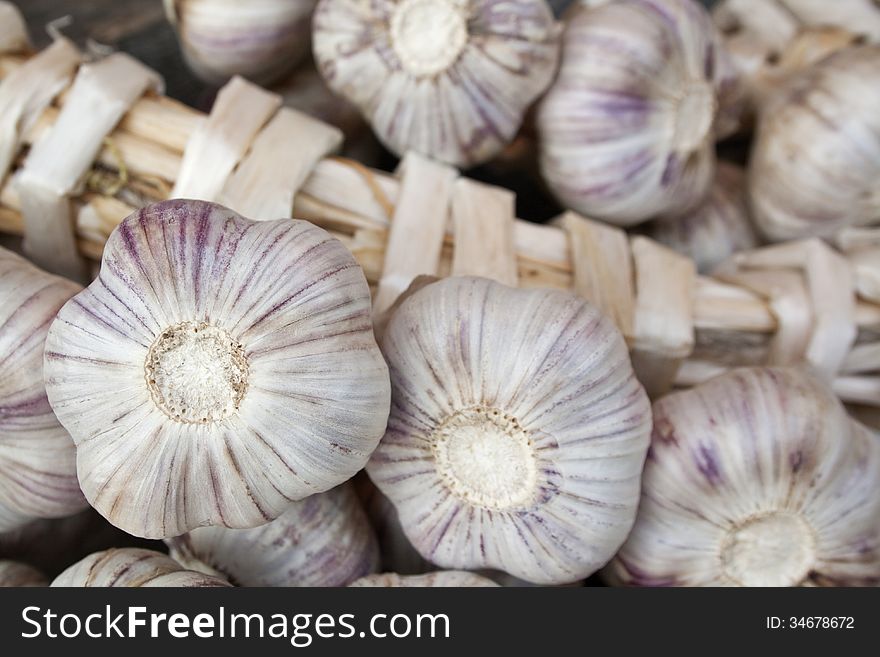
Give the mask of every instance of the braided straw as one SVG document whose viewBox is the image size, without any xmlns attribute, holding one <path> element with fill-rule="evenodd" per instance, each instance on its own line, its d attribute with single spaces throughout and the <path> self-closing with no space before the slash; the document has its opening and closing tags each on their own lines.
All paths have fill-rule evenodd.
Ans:
<svg viewBox="0 0 880 657">
<path fill-rule="evenodd" d="M 301 113 L 280 106 L 280 99 L 238 78 L 225 87 L 209 117 L 150 90 L 133 102 L 112 130 L 96 144 L 96 159 L 82 179 L 94 183 L 64 190 L 74 218 L 78 246 L 83 256 L 99 260 L 107 235 L 132 210 L 173 195 L 219 201 L 258 220 L 292 216 L 311 221 L 332 233 L 353 252 L 374 289 L 377 319 L 418 275 L 474 274 L 492 277 L 511 285 L 572 289 L 599 306 L 616 322 L 630 345 L 637 372 L 653 396 L 679 385 L 690 385 L 739 365 L 809 363 L 830 379 L 844 401 L 880 407 L 880 230 L 866 229 L 841 235 L 835 247 L 816 240 L 788 243 L 736 255 L 712 276 L 699 276 L 692 261 L 648 239 L 568 213 L 546 226 L 515 219 L 513 192 L 462 178 L 456 170 L 409 153 L 393 176 L 331 155 L 341 144 L 340 131 Z M 74 92 L 69 85 L 46 106 L 25 107 L 13 133 L 0 132 L 0 147 L 10 140 L 32 146 L 50 138 Z M 16 182 L 23 160 L 19 157 L 0 188 L 0 231 L 22 235 L 27 229 L 21 213 L 28 202 Z M 8 83 L 14 71 L 30 66 L 27 77 L 39 76 L 35 58 L 21 53 L 0 53 L 0 107 L 16 98 L 17 89 Z"/>
</svg>

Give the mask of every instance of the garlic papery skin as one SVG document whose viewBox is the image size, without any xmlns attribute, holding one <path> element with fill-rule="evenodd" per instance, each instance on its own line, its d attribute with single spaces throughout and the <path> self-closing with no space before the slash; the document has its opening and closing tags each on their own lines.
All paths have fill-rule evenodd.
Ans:
<svg viewBox="0 0 880 657">
<path fill-rule="evenodd" d="M 654 403 L 654 432 L 642 484 L 642 498 L 636 523 L 627 541 L 607 571 L 613 582 L 642 586 L 716 586 L 877 585 L 880 578 L 880 442 L 861 425 L 850 419 L 830 388 L 805 370 L 776 368 L 737 369 L 687 391 L 670 394 Z"/>
<path fill-rule="evenodd" d="M 620 0 L 592 8 L 584 7 L 573 12 L 565 27 L 560 74 L 541 103 L 537 118 L 540 140 L 540 164 L 544 179 L 562 204 L 587 216 L 628 227 L 660 215 L 681 215 L 695 208 L 707 194 L 713 178 L 715 134 L 731 132 L 735 126 L 740 92 L 731 63 L 706 11 L 691 0 Z"/>
<path fill-rule="evenodd" d="M 262 526 L 250 529 L 231 529 L 219 527 L 198 528 L 182 536 L 167 540 L 171 557 L 189 569 L 212 574 L 221 573 L 224 578 L 239 586 L 301 586 L 331 587 L 343 586 L 378 569 L 379 553 L 376 538 L 351 484 L 347 483 L 326 492 L 316 494 L 294 503 L 281 516 Z"/>
<path fill-rule="evenodd" d="M 420 575 L 401 575 L 394 573 L 387 573 L 371 575 L 361 578 L 351 584 L 350 587 L 440 587 L 453 588 L 468 587 L 495 587 L 499 585 L 487 578 L 474 573 L 463 571 L 439 571 Z"/>
<path fill-rule="evenodd" d="M 99 278 L 62 308 L 47 337 L 44 371 L 50 404 L 77 444 L 77 470 L 86 499 L 112 523 L 133 535 L 165 539 L 202 526 L 255 527 L 280 516 L 292 502 L 341 484 L 362 468 L 384 432 L 391 397 L 387 368 L 373 336 L 370 314 L 370 294 L 363 272 L 347 249 L 325 231 L 301 220 L 251 221 L 215 203 L 177 200 L 154 204 L 129 216 L 114 230 L 105 246 Z"/>
<path fill-rule="evenodd" d="M 42 271 L 14 253 L 0 247 L 0 532 L 11 531 L 37 518 L 57 518 L 73 514 L 87 506 L 78 484 L 75 463 L 75 446 L 68 433 L 58 420 L 49 404 L 43 379 L 43 350 L 49 327 L 59 309 L 82 288 L 78 284 Z"/>
<path fill-rule="evenodd" d="M 564 291 L 511 288 L 484 278 L 452 277 L 425 286 L 408 297 L 391 316 L 381 343 L 392 377 L 392 410 L 387 432 L 367 466 L 368 475 L 396 507 L 404 532 L 423 557 L 443 568 L 462 569 L 491 568 L 540 584 L 568 583 L 586 577 L 610 559 L 624 539 L 633 521 L 650 429 L 650 403 L 635 377 L 624 341 L 612 323 L 582 299 Z"/>
<path fill-rule="evenodd" d="M 0 588 L 17 587 L 43 587 L 48 585 L 48 579 L 38 570 L 29 565 L 14 561 L 0 559 Z"/>
<path fill-rule="evenodd" d="M 753 217 L 758 228 L 768 239 L 777 241 L 814 236 L 829 236 L 844 227 L 872 224 L 880 220 L 880 111 L 880 46 L 860 46 L 842 50 L 792 78 L 761 109 L 750 161 L 748 189 Z"/>
<path fill-rule="evenodd" d="M 235 75 L 240 75 L 258 83 L 270 83 L 295 67 L 308 54 L 312 12 L 318 0 L 164 0 L 168 18 L 177 31 L 182 51 L 187 64 L 200 78 L 209 83 L 219 85 Z"/>
<path fill-rule="evenodd" d="M 697 208 L 681 217 L 669 219 L 657 219 L 647 231 L 652 238 L 693 259 L 701 273 L 708 273 L 735 252 L 758 247 L 759 240 L 750 219 L 745 186 L 745 173 L 739 166 L 720 161 L 716 168 L 715 180 L 709 195 Z"/>
<path fill-rule="evenodd" d="M 394 0 L 379 3 L 368 0 L 320 0 L 313 20 L 313 46 L 316 63 L 331 89 L 359 107 L 384 145 L 399 156 L 410 150 L 459 167 L 473 166 L 491 159 L 513 139 L 529 106 L 549 85 L 556 70 L 559 52 L 559 29 L 546 0 Z"/>
<path fill-rule="evenodd" d="M 94 553 L 66 569 L 51 583 L 51 587 L 171 587 L 184 588 L 207 587 L 227 587 L 231 585 L 222 579 L 201 573 L 187 570 L 168 556 L 151 550 L 135 548 L 120 548 Z"/>
</svg>

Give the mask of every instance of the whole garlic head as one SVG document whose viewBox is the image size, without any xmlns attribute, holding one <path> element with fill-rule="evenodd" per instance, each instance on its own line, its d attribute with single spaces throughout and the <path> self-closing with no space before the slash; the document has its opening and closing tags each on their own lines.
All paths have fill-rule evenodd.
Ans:
<svg viewBox="0 0 880 657">
<path fill-rule="evenodd" d="M 75 446 L 70 436 L 58 420 L 49 404 L 43 379 L 43 350 L 50 324 L 58 311 L 82 287 L 70 281 L 44 272 L 14 253 L 0 247 L 0 532 L 11 531 L 37 518 L 59 518 L 73 514 L 87 506 L 78 484 L 75 463 Z"/>
<path fill-rule="evenodd" d="M 367 0 L 320 0 L 312 26 L 315 61 L 331 88 L 360 108 L 381 141 L 399 156 L 410 149 L 462 168 L 491 160 L 515 135 L 529 106 L 549 85 L 557 67 L 559 29 L 545 0 L 390 0 L 384 3 Z"/>
<path fill-rule="evenodd" d="M 200 526 L 253 527 L 277 518 L 295 501 L 338 485 L 360 471 L 383 434 L 388 414 L 390 391 L 387 368 L 373 336 L 370 314 L 370 293 L 363 272 L 346 248 L 323 230 L 301 220 L 252 222 L 216 204 L 194 201 L 167 201 L 150 206 L 125 219 L 106 242 L 99 278 L 62 308 L 47 337 L 44 369 L 49 401 L 76 443 L 79 480 L 88 501 L 111 522 L 129 533 L 154 539 L 175 536 Z"/>
<path fill-rule="evenodd" d="M 371 575 L 361 578 L 351 584 L 349 587 L 498 587 L 496 583 L 489 579 L 474 573 L 463 571 L 438 571 L 420 575 L 401 575 L 394 573 L 387 573 Z"/>
<path fill-rule="evenodd" d="M 343 586 L 378 569 L 379 552 L 376 538 L 351 484 L 346 483 L 329 491 L 313 495 L 292 504 L 288 510 L 270 523 L 251 529 L 230 529 L 222 527 L 197 528 L 182 536 L 167 540 L 172 558 L 189 569 L 210 574 L 217 574 L 239 586 L 269 586 L 328 587 Z"/>
<path fill-rule="evenodd" d="M 51 587 L 171 587 L 182 588 L 205 587 L 229 587 L 229 583 L 219 578 L 185 569 L 168 556 L 151 550 L 135 548 L 120 548 L 94 553 L 66 569 L 51 583 Z"/>
<path fill-rule="evenodd" d="M 710 586 L 877 585 L 880 575 L 880 441 L 849 417 L 831 390 L 804 370 L 767 368 L 735 370 L 687 391 L 670 394 L 654 404 L 654 433 L 642 483 L 642 499 L 633 531 L 608 570 L 611 579 L 625 584 L 649 586 Z"/>
<path fill-rule="evenodd" d="M 709 196 L 695 209 L 681 217 L 668 219 L 661 218 L 652 224 L 648 232 L 652 238 L 693 259 L 701 273 L 708 273 L 735 252 L 756 247 L 759 241 L 751 221 L 747 202 L 745 173 L 740 167 L 726 162 L 719 162 L 716 168 L 716 174 Z"/>
<path fill-rule="evenodd" d="M 749 167 L 749 197 L 756 226 L 771 240 L 786 240 L 811 236 L 829 236 L 844 227 L 871 224 L 880 220 L 880 54 L 880 46 L 859 46 L 842 50 L 792 78 L 766 102 L 760 114 Z"/>
<path fill-rule="evenodd" d="M 706 11 L 692 0 L 620 0 L 599 6 L 578 8 L 567 22 L 563 38 L 562 59 L 559 75 L 541 104 L 537 120 L 540 136 L 540 162 L 544 179 L 562 204 L 587 216 L 621 225 L 635 225 L 658 215 L 679 215 L 693 209 L 706 196 L 713 177 L 715 136 L 733 131 L 740 91 L 728 57 Z"/>
<path fill-rule="evenodd" d="M 516 289 L 482 278 L 448 278 L 419 289 L 404 301 L 391 317 L 381 342 L 392 376 L 392 411 L 386 434 L 366 468 L 371 479 L 396 506 L 404 532 L 423 557 L 443 568 L 496 568 L 535 583 L 565 583 L 584 578 L 608 561 L 623 541 L 633 521 L 650 429 L 650 403 L 633 373 L 625 343 L 613 324 L 580 298 L 560 290 Z"/>
<path fill-rule="evenodd" d="M 263 84 L 272 82 L 301 62 L 309 50 L 310 23 L 316 0 L 164 0 L 167 17 L 177 31 L 185 60 L 194 73 L 207 82 L 220 85 L 236 74 Z"/>
</svg>

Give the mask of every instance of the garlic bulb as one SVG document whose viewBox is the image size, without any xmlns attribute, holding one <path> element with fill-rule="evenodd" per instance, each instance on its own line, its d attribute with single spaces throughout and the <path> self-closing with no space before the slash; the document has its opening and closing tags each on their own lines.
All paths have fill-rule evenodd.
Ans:
<svg viewBox="0 0 880 657">
<path fill-rule="evenodd" d="M 610 578 L 626 584 L 653 586 L 704 586 L 877 585 L 880 575 L 880 441 L 849 417 L 831 390 L 803 370 L 766 368 L 735 370 L 688 391 L 671 394 L 655 403 L 652 445 L 645 468 L 638 517 L 629 537 L 609 569 Z"/>
<path fill-rule="evenodd" d="M 810 236 L 828 236 L 846 226 L 870 224 L 880 220 L 880 111 L 880 46 L 862 46 L 842 50 L 791 79 L 761 110 L 749 168 L 749 196 L 754 219 L 759 229 L 771 240 L 785 240 Z"/>
<path fill-rule="evenodd" d="M 693 209 L 706 196 L 713 177 L 715 136 L 733 131 L 739 112 L 740 92 L 731 64 L 706 11 L 691 0 L 620 0 L 592 8 L 584 7 L 573 12 L 563 35 L 562 62 L 559 75 L 541 104 L 537 118 L 540 140 L 540 165 L 547 184 L 564 205 L 588 216 L 621 225 L 634 225 L 658 215 L 680 215 Z"/>
<path fill-rule="evenodd" d="M 367 466 L 369 477 L 396 506 L 404 532 L 423 557 L 443 568 L 495 568 L 535 583 L 565 583 L 586 577 L 611 558 L 632 526 L 650 429 L 650 403 L 633 373 L 625 343 L 613 325 L 580 297 L 559 290 L 515 289 L 483 278 L 448 278 L 422 288 L 405 300 L 391 317 L 381 343 L 392 377 L 392 410 L 386 434 Z"/>
<path fill-rule="evenodd" d="M 172 587 L 182 588 L 203 587 L 229 587 L 229 583 L 219 578 L 201 573 L 186 570 L 168 556 L 151 550 L 132 548 L 121 548 L 95 553 L 71 566 L 63 572 L 51 583 L 52 587 Z"/>
<path fill-rule="evenodd" d="M 0 559 L 0 588 L 15 587 L 42 587 L 48 585 L 48 580 L 40 571 L 26 564 L 13 561 Z"/>
<path fill-rule="evenodd" d="M 269 83 L 295 67 L 309 51 L 310 22 L 317 0 L 164 0 L 167 15 L 178 34 L 184 58 L 192 70 L 206 82 L 220 85 L 236 74 L 260 83 Z"/>
<path fill-rule="evenodd" d="M 494 587 L 498 586 L 495 582 L 478 574 L 462 571 L 439 571 L 426 574 L 404 576 L 394 573 L 386 573 L 366 576 L 350 584 L 351 587 Z"/>
<path fill-rule="evenodd" d="M 358 578 L 376 571 L 380 562 L 376 538 L 351 484 L 344 484 L 326 492 L 313 495 L 297 502 L 275 520 L 254 529 L 229 529 L 221 527 L 198 528 L 180 537 L 167 540 L 171 557 L 188 569 L 218 575 L 240 586 L 343 586 Z"/>
<path fill-rule="evenodd" d="M 841 28 L 864 36 L 874 43 L 880 42 L 880 4 L 875 0 L 834 0 L 833 4 L 826 0 L 778 0 L 779 4 L 783 6 L 789 11 L 804 25 L 813 27 L 818 26 L 828 26 Z"/>
<path fill-rule="evenodd" d="M 61 307 L 81 289 L 77 284 L 42 271 L 14 253 L 0 247 L 0 532 L 10 531 L 36 518 L 56 518 L 72 514 L 87 507 L 76 478 L 74 443 L 56 418 L 49 404 L 43 380 L 43 350 L 50 324 Z"/>
<path fill-rule="evenodd" d="M 515 135 L 529 106 L 550 84 L 558 62 L 558 27 L 545 0 L 397 0 L 376 3 L 369 0 L 321 0 L 316 10 L 313 26 L 314 57 L 329 86 L 361 109 L 381 141 L 399 156 L 410 149 L 462 168 L 491 160 Z"/>
<path fill-rule="evenodd" d="M 110 521 L 131 534 L 153 538 L 173 537 L 200 526 L 253 527 L 277 518 L 294 501 L 339 485 L 362 468 L 381 437 L 386 424 L 390 394 L 387 368 L 374 339 L 370 319 L 370 294 L 363 272 L 347 249 L 325 231 L 301 220 L 253 222 L 213 203 L 176 200 L 151 205 L 125 219 L 106 242 L 99 278 L 62 308 L 48 333 L 44 367 L 48 396 L 56 414 L 76 442 L 79 480 L 88 501 Z"/>
<path fill-rule="evenodd" d="M 701 273 L 707 273 L 735 252 L 757 247 L 758 239 L 750 219 L 745 188 L 745 175 L 742 169 L 730 163 L 719 162 L 716 168 L 715 180 L 709 195 L 696 209 L 679 218 L 660 219 L 653 223 L 648 231 L 650 236 L 680 253 L 687 255 L 694 261 Z"/>
</svg>

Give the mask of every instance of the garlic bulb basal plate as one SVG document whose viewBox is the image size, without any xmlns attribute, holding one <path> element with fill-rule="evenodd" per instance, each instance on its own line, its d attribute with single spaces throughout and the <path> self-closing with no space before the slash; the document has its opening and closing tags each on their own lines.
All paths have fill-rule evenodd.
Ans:
<svg viewBox="0 0 880 657">
<path fill-rule="evenodd" d="M 381 343 L 392 377 L 392 411 L 386 434 L 367 466 L 369 476 L 397 508 L 404 532 L 423 557 L 444 568 L 496 568 L 536 583 L 565 583 L 584 578 L 608 561 L 623 541 L 634 519 L 640 476 L 650 433 L 650 404 L 633 371 L 623 339 L 610 321 L 579 297 L 562 291 L 516 289 L 482 278 L 448 278 L 419 289 L 404 301 L 391 317 Z"/>
<path fill-rule="evenodd" d="M 767 368 L 735 370 L 688 391 L 671 394 L 655 402 L 652 444 L 644 473 L 638 517 L 629 538 L 608 570 L 611 579 L 625 584 L 655 586 L 706 586 L 877 585 L 880 576 L 880 440 L 850 418 L 829 388 L 804 370 Z"/>
<path fill-rule="evenodd" d="M 291 502 L 340 484 L 362 468 L 385 430 L 390 394 L 387 369 L 372 334 L 369 287 L 357 262 L 339 241 L 307 222 L 292 220 L 253 222 L 215 204 L 192 201 L 168 201 L 145 208 L 124 220 L 106 242 L 99 278 L 62 308 L 48 334 L 44 366 L 49 401 L 76 443 L 79 479 L 87 500 L 116 526 L 138 536 L 165 538 L 202 526 L 253 527 L 281 515 Z"/>
<path fill-rule="evenodd" d="M 622 225 L 634 225 L 658 215 L 679 215 L 695 207 L 706 195 L 713 176 L 715 135 L 732 132 L 737 118 L 740 90 L 731 63 L 706 11 L 692 0 L 621 0 L 594 7 L 577 8 L 565 25 L 560 72 L 540 106 L 537 120 L 540 134 L 540 161 L 544 179 L 565 206 L 588 216 Z"/>
<path fill-rule="evenodd" d="M 94 553 L 66 569 L 51 583 L 52 587 L 169 587 L 183 588 L 204 587 L 229 587 L 229 583 L 219 578 L 197 572 L 186 570 L 167 555 L 150 550 L 135 548 L 120 548 Z"/>
<path fill-rule="evenodd" d="M 187 568 L 210 574 L 217 574 L 239 586 L 317 586 L 326 587 L 343 586 L 378 569 L 379 552 L 376 538 L 351 484 L 346 483 L 329 491 L 313 495 L 294 503 L 278 518 L 262 526 L 250 529 L 231 529 L 220 527 L 198 528 L 182 536 L 167 540 L 172 557 Z"/>
<path fill-rule="evenodd" d="M 320 0 L 313 23 L 313 44 L 315 59 L 329 86 L 361 109 L 381 141 L 399 156 L 410 149 L 462 168 L 491 159 L 514 137 L 530 104 L 549 86 L 557 66 L 559 29 L 545 0 L 392 0 L 380 3 L 367 0 Z"/>
<path fill-rule="evenodd" d="M 36 518 L 58 518 L 73 514 L 87 506 L 77 482 L 74 444 L 69 434 L 59 422 L 49 404 L 43 379 L 43 350 L 49 327 L 57 311 L 82 288 L 73 282 L 44 272 L 17 255 L 0 247 L 0 533 L 13 530 Z"/>
</svg>

